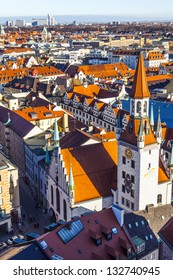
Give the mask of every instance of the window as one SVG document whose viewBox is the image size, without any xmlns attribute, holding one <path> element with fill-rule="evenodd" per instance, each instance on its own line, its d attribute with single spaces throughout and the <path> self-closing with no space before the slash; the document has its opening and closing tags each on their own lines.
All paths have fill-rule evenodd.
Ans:
<svg viewBox="0 0 173 280">
<path fill-rule="evenodd" d="M 96 238 L 96 246 L 98 246 L 102 244 L 102 238 L 98 238 L 97 240 Z"/>
<path fill-rule="evenodd" d="M 65 200 L 63 200 L 63 217 L 66 222 L 67 219 L 67 204 Z"/>
<path fill-rule="evenodd" d="M 125 193 L 125 185 L 122 185 L 122 192 Z"/>
<path fill-rule="evenodd" d="M 60 214 L 60 194 L 58 188 L 56 188 L 56 209 Z"/>
<path fill-rule="evenodd" d="M 137 103 L 137 113 L 139 113 L 140 115 L 141 111 L 141 102 L 139 100 Z"/>
<path fill-rule="evenodd" d="M 131 189 L 131 197 L 134 198 L 134 191 L 135 190 Z"/>
<path fill-rule="evenodd" d="M 157 204 L 161 204 L 162 202 L 162 195 L 160 193 L 157 197 Z"/>
<path fill-rule="evenodd" d="M 0 198 L 0 206 L 4 205 L 3 204 L 3 200 L 4 199 Z"/>
<path fill-rule="evenodd" d="M 131 202 L 131 208 L 134 212 L 134 203 Z"/>
<path fill-rule="evenodd" d="M 135 169 L 135 161 L 133 160 L 131 160 L 131 168 Z"/>
<path fill-rule="evenodd" d="M 130 201 L 126 199 L 126 207 L 128 207 L 129 209 L 130 205 Z"/>
<path fill-rule="evenodd" d="M 2 181 L 1 174 L 0 176 L 0 181 Z"/>
<path fill-rule="evenodd" d="M 149 154 L 151 155 L 151 150 L 149 150 Z"/>
<path fill-rule="evenodd" d="M 56 181 L 58 184 L 58 175 L 56 175 Z"/>
<path fill-rule="evenodd" d="M 54 202 L 54 200 L 53 197 L 54 199 L 53 194 L 53 186 L 51 184 L 51 203 L 53 206 Z"/>
<path fill-rule="evenodd" d="M 122 171 L 122 178 L 125 178 L 126 172 L 124 171 Z"/>
<path fill-rule="evenodd" d="M 135 183 L 135 179 L 134 175 L 131 175 L 131 182 L 134 183 Z"/>
<path fill-rule="evenodd" d="M 148 164 L 148 169 L 152 168 L 151 167 L 151 163 Z"/>
<path fill-rule="evenodd" d="M 121 199 L 121 203 L 124 205 L 125 204 L 125 200 L 123 196 Z"/>
<path fill-rule="evenodd" d="M 126 164 L 126 160 L 125 156 L 122 156 L 122 163 L 125 164 Z"/>
</svg>

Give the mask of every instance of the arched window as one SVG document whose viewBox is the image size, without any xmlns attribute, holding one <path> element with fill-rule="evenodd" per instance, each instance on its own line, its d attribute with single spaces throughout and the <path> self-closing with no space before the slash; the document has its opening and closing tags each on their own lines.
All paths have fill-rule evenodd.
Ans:
<svg viewBox="0 0 173 280">
<path fill-rule="evenodd" d="M 160 193 L 157 197 L 157 204 L 161 204 L 162 202 L 162 195 Z"/>
<path fill-rule="evenodd" d="M 54 203 L 53 190 L 53 186 L 51 184 L 51 202 L 52 206 Z"/>
<path fill-rule="evenodd" d="M 58 188 L 56 188 L 56 209 L 60 214 L 60 194 Z"/>
<path fill-rule="evenodd" d="M 139 113 L 140 115 L 141 111 L 141 102 L 139 100 L 137 103 L 137 113 Z"/>
<path fill-rule="evenodd" d="M 132 100 L 131 103 L 131 113 L 134 114 L 134 100 Z"/>
<path fill-rule="evenodd" d="M 66 222 L 67 218 L 67 204 L 65 200 L 63 200 L 63 213 L 64 219 Z"/>
<path fill-rule="evenodd" d="M 143 112 L 146 113 L 147 113 L 147 101 L 144 102 Z"/>
</svg>

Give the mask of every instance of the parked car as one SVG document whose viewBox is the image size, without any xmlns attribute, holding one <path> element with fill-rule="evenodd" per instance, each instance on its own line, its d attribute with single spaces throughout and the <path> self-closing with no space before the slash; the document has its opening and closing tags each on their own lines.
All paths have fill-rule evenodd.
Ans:
<svg viewBox="0 0 173 280">
<path fill-rule="evenodd" d="M 0 251 L 1 251 L 7 247 L 7 244 L 4 242 L 0 241 Z"/>
<path fill-rule="evenodd" d="M 20 238 L 18 236 L 14 236 L 12 237 L 7 240 L 7 244 L 10 245 L 12 245 L 15 239 Z"/>
<path fill-rule="evenodd" d="M 24 236 L 19 234 L 19 235 L 16 236 L 20 239 L 25 239 L 25 237 Z"/>
</svg>

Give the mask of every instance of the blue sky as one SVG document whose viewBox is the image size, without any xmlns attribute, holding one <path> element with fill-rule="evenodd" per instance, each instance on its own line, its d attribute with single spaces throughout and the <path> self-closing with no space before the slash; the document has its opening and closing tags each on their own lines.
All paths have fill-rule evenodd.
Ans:
<svg viewBox="0 0 173 280">
<path fill-rule="evenodd" d="M 173 18 L 173 0 L 166 0 L 162 1 L 158 0 L 142 0 L 144 1 L 136 0 L 73 0 L 12 0 L 5 1 L 1 1 L 0 8 L 0 17 L 11 16 L 29 16 L 36 15 L 40 16 L 47 15 L 47 13 L 54 15 L 81 15 L 85 14 L 96 15 L 112 15 L 125 16 L 150 17 L 157 18 L 155 17 L 168 18 Z"/>
</svg>

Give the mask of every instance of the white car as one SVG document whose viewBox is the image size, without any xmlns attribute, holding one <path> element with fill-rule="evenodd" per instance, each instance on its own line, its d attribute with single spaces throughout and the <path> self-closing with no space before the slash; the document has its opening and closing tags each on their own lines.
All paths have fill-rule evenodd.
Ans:
<svg viewBox="0 0 173 280">
<path fill-rule="evenodd" d="M 7 240 L 7 244 L 10 245 L 12 245 L 14 240 L 20 237 L 17 236 L 14 236 L 12 237 Z"/>
</svg>

